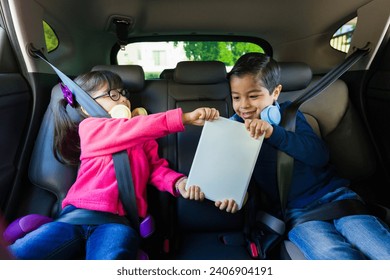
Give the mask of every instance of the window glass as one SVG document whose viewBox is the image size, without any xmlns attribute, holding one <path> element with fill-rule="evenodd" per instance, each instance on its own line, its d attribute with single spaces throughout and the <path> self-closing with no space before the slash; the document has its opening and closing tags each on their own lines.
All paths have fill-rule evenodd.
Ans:
<svg viewBox="0 0 390 280">
<path fill-rule="evenodd" d="M 47 51 L 50 52 L 54 50 L 58 47 L 59 43 L 58 37 L 57 36 L 52 28 L 47 22 L 43 21 L 43 27 L 45 40 Z"/>
<path fill-rule="evenodd" d="M 340 51 L 347 53 L 349 49 L 353 33 L 355 29 L 357 20 L 357 17 L 353 19 L 346 23 L 337 30 L 330 41 L 330 45 L 334 48 Z"/>
<path fill-rule="evenodd" d="M 165 69 L 175 68 L 178 61 L 199 61 L 216 60 L 224 62 L 228 72 L 237 59 L 242 55 L 248 52 L 265 52 L 258 44 L 243 42 L 207 41 L 176 41 L 174 42 L 150 42 L 134 43 L 128 44 L 124 50 L 119 50 L 117 56 L 117 61 L 119 65 L 135 64 L 143 67 L 146 79 L 158 78 L 161 72 Z"/>
</svg>

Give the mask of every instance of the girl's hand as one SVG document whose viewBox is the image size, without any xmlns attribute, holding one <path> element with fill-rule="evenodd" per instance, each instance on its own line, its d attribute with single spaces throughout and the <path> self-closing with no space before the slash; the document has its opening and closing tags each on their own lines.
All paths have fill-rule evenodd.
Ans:
<svg viewBox="0 0 390 280">
<path fill-rule="evenodd" d="M 215 206 L 219 208 L 221 210 L 226 210 L 226 212 L 235 213 L 238 211 L 238 206 L 236 202 L 232 199 L 226 199 L 222 201 L 217 201 L 215 202 Z"/>
<path fill-rule="evenodd" d="M 189 124 L 193 125 L 202 126 L 204 125 L 205 121 L 211 121 L 219 118 L 219 112 L 217 109 L 213 108 L 203 107 L 204 108 L 199 108 L 193 111 L 188 113 L 184 113 L 182 118 L 184 126 Z"/>
<path fill-rule="evenodd" d="M 203 201 L 205 197 L 204 193 L 202 192 L 199 186 L 191 186 L 186 190 L 185 188 L 187 180 L 186 178 L 182 180 L 181 180 L 177 186 L 177 189 L 180 193 L 183 198 L 192 200 Z"/>
<path fill-rule="evenodd" d="M 248 131 L 253 138 L 257 139 L 265 133 L 264 138 L 268 138 L 272 135 L 273 131 L 273 126 L 271 125 L 267 122 L 260 119 L 245 119 L 245 126 Z"/>
</svg>

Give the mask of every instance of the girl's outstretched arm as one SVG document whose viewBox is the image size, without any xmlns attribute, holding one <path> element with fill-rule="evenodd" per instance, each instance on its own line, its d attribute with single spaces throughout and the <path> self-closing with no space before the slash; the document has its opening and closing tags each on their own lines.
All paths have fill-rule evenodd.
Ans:
<svg viewBox="0 0 390 280">
<path fill-rule="evenodd" d="M 204 125 L 205 121 L 211 121 L 219 118 L 219 112 L 217 109 L 213 108 L 203 107 L 204 108 L 199 108 L 194 110 L 194 111 L 188 113 L 184 113 L 182 117 L 183 123 L 185 125 L 195 125 L 200 126 Z"/>
</svg>

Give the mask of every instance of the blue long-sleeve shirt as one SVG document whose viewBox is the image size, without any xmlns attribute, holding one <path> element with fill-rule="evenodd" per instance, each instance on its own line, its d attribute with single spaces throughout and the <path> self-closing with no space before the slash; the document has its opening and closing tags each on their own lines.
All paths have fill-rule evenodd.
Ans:
<svg viewBox="0 0 390 280">
<path fill-rule="evenodd" d="M 338 177 L 329 163 L 329 152 L 326 145 L 315 133 L 301 112 L 297 112 L 296 127 L 295 132 L 290 132 L 279 126 L 273 124 L 273 132 L 270 138 L 264 140 L 252 177 L 256 186 L 260 188 L 267 196 L 269 204 L 274 211 L 280 210 L 280 201 L 277 182 L 277 150 L 281 150 L 294 158 L 294 164 L 293 175 L 288 197 L 287 208 L 301 208 L 323 196 L 325 194 L 340 187 L 349 185 L 349 181 L 345 179 Z M 281 115 L 290 102 L 285 102 L 279 106 Z M 235 115 L 230 118 L 237 121 L 244 122 L 241 118 Z"/>
</svg>

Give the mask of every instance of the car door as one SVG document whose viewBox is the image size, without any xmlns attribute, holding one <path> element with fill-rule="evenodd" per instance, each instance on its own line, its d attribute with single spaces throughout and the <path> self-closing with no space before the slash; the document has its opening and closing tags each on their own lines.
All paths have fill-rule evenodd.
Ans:
<svg viewBox="0 0 390 280">
<path fill-rule="evenodd" d="M 4 213 L 6 209 L 8 201 L 17 177 L 24 144 L 25 144 L 26 132 L 31 113 L 32 99 L 30 90 L 28 84 L 20 71 L 16 57 L 10 42 L 8 34 L 4 26 L 4 22 L 0 20 L 0 210 Z"/>
</svg>

